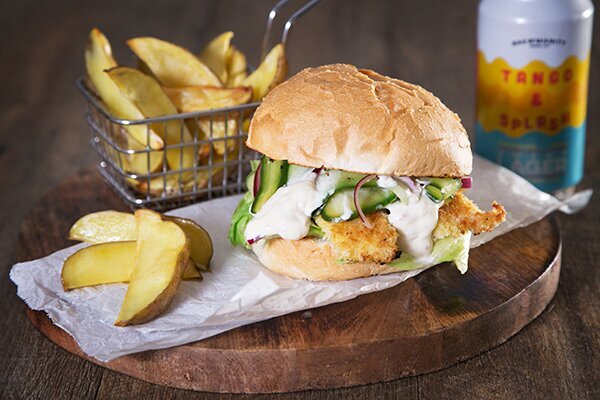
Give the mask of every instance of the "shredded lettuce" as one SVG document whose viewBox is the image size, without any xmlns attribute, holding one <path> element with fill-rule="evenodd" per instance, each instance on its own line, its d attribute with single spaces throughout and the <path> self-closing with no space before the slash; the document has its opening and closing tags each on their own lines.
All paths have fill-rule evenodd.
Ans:
<svg viewBox="0 0 600 400">
<path fill-rule="evenodd" d="M 469 232 L 457 238 L 447 238 L 435 241 L 433 247 L 430 257 L 416 259 L 411 255 L 404 253 L 399 258 L 392 261 L 389 265 L 400 270 L 406 271 L 433 266 L 445 262 L 454 262 L 459 271 L 463 274 L 467 271 L 468 265 L 468 257 L 471 237 L 471 233 Z"/>
</svg>

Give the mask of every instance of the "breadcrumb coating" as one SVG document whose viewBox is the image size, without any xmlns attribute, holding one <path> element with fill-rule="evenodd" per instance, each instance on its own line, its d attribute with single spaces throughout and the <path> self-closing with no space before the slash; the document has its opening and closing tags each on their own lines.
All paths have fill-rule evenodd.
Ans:
<svg viewBox="0 0 600 400">
<path fill-rule="evenodd" d="M 318 217 L 316 223 L 325 231 L 325 239 L 330 242 L 337 257 L 341 260 L 348 261 L 388 263 L 397 257 L 400 251 L 398 244 L 398 232 L 389 222 L 386 214 L 383 210 L 366 215 L 373 226 L 371 229 L 367 228 L 358 217 L 349 221 L 334 223 L 328 222 Z M 484 212 L 480 209 L 469 199 L 461 193 L 457 193 L 452 200 L 443 205 L 439 210 L 438 224 L 433 232 L 433 239 L 437 240 L 448 237 L 457 237 L 469 231 L 476 235 L 480 233 L 490 231 L 505 220 L 506 212 L 502 206 L 493 201 L 492 210 Z"/>
<path fill-rule="evenodd" d="M 327 222 L 319 217 L 317 223 L 322 228 L 325 233 L 325 239 L 331 243 L 337 257 L 345 261 L 357 261 L 361 262 L 370 261 L 382 263 L 387 263 L 395 259 L 399 250 L 397 242 L 398 240 L 398 232 L 388 221 L 387 215 L 384 212 L 380 211 L 369 214 L 366 216 L 373 226 L 371 229 L 366 227 L 359 218 L 348 221 L 333 223 Z"/>
<path fill-rule="evenodd" d="M 438 223 L 433 233 L 433 239 L 436 240 L 448 237 L 457 237 L 469 231 L 476 235 L 485 232 L 491 231 L 498 225 L 505 220 L 506 214 L 506 210 L 499 204 L 493 201 L 491 210 L 484 212 L 462 193 L 457 193 L 452 200 L 440 208 L 439 212 Z"/>
</svg>

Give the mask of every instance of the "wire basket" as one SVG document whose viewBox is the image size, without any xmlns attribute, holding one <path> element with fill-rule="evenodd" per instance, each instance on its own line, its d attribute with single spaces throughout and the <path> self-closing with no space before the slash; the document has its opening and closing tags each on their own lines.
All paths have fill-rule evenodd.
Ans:
<svg viewBox="0 0 600 400">
<path fill-rule="evenodd" d="M 131 208 L 146 208 L 165 210 L 208 199 L 242 193 L 246 190 L 245 178 L 249 172 L 249 161 L 258 158 L 258 154 L 245 146 L 250 118 L 260 103 L 252 103 L 231 107 L 134 120 L 116 118 L 109 113 L 83 77 L 77 80 L 77 86 L 87 102 L 85 117 L 92 134 L 90 144 L 99 157 L 98 170 L 103 178 Z M 281 42 L 285 47 L 290 29 L 298 19 L 321 0 L 313 0 L 306 2 L 285 21 Z M 291 0 L 281 0 L 269 11 L 263 43 L 263 58 L 268 47 L 274 19 L 279 11 L 289 4 Z M 162 138 L 169 138 L 161 149 L 152 149 L 150 138 L 159 130 Z M 145 130 L 147 145 L 142 145 L 128 134 L 130 129 Z"/>
</svg>

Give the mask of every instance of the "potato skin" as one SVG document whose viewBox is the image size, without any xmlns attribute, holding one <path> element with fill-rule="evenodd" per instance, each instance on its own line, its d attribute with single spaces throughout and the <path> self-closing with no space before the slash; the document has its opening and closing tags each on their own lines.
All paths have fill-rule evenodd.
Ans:
<svg viewBox="0 0 600 400">
<path fill-rule="evenodd" d="M 169 285 L 156 297 L 154 301 L 139 311 L 127 320 L 117 320 L 114 325 L 123 327 L 125 326 L 142 324 L 155 318 L 168 308 L 177 291 L 179 285 L 182 279 L 183 272 L 189 258 L 190 250 L 190 242 L 188 238 L 186 238 L 186 242 L 177 260 L 177 264 L 174 272 L 174 276 Z"/>
<path fill-rule="evenodd" d="M 177 224 L 189 238 L 191 242 L 190 253 L 190 257 L 193 261 L 200 272 L 210 272 L 210 262 L 214 254 L 214 250 L 212 240 L 208 232 L 194 221 L 186 218 L 167 216 L 162 217 L 167 221 L 171 221 Z"/>
</svg>

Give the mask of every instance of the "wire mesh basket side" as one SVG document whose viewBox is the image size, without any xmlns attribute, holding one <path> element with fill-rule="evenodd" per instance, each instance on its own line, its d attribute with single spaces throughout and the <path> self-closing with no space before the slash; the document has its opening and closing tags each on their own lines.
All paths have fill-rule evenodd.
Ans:
<svg viewBox="0 0 600 400">
<path fill-rule="evenodd" d="M 149 144 L 150 135 L 158 131 L 165 140 L 163 149 L 153 149 L 136 141 L 126 132 L 131 126 L 117 119 L 107 117 L 105 112 L 92 102 L 88 101 L 86 119 L 92 133 L 91 146 L 100 157 L 99 170 L 104 178 L 131 207 L 144 207 L 162 210 L 176 207 L 202 200 L 245 192 L 245 177 L 249 171 L 249 161 L 257 158 L 258 154 L 244 146 L 249 122 L 257 105 L 253 104 L 208 112 L 183 114 L 145 120 L 136 122 L 135 126 L 145 129 Z"/>
</svg>

